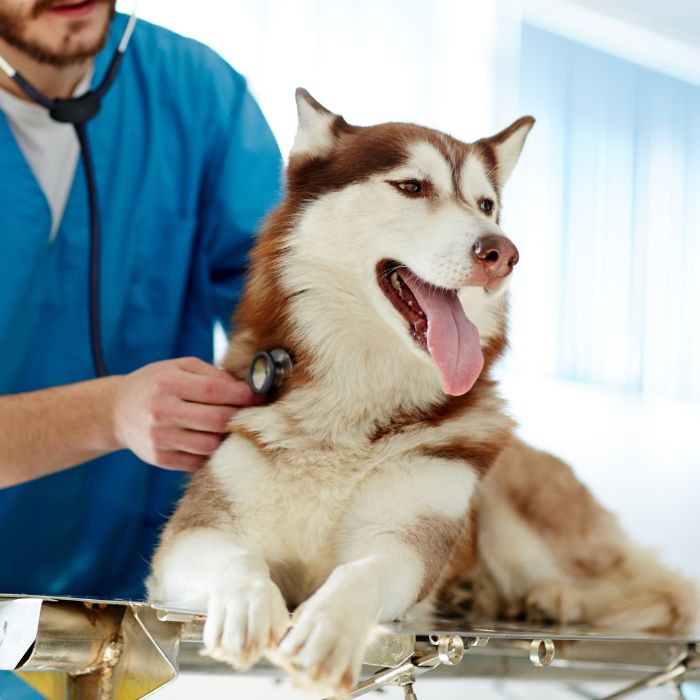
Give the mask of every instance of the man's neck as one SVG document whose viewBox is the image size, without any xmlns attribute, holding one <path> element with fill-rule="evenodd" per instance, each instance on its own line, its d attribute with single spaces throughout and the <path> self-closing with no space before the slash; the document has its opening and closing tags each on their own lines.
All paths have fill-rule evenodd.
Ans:
<svg viewBox="0 0 700 700">
<path fill-rule="evenodd" d="M 92 63 L 92 59 L 87 59 L 79 63 L 60 67 L 38 62 L 30 56 L 6 42 L 0 38 L 0 55 L 17 71 L 42 93 L 49 98 L 58 98 L 65 99 L 71 97 L 80 81 L 84 78 Z M 29 99 L 21 89 L 4 71 L 0 70 L 0 86 L 9 92 L 23 99 Z"/>
</svg>

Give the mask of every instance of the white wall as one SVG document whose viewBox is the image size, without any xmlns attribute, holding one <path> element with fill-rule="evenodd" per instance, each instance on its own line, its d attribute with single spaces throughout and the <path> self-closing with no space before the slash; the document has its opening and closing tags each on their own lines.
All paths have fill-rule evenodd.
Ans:
<svg viewBox="0 0 700 700">
<path fill-rule="evenodd" d="M 445 130 L 462 139 L 472 140 L 498 129 L 494 119 L 494 73 L 505 52 L 497 44 L 497 29 L 503 25 L 501 4 L 494 2 L 395 0 L 356 0 L 352 3 L 317 0 L 225 0 L 199 0 L 195 3 L 172 0 L 141 0 L 138 9 L 139 16 L 209 44 L 249 79 L 249 84 L 260 103 L 285 154 L 290 148 L 296 126 L 294 88 L 303 86 L 332 111 L 341 112 L 350 123 L 365 124 L 387 121 L 414 121 Z M 116 6 L 127 13 L 133 6 L 133 0 L 120 0 Z"/>
</svg>

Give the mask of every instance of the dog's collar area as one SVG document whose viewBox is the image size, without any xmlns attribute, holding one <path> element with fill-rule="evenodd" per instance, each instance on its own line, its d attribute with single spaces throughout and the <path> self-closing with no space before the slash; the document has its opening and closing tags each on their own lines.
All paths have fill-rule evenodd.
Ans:
<svg viewBox="0 0 700 700">
<path fill-rule="evenodd" d="M 260 351 L 255 354 L 249 366 L 247 378 L 251 390 L 257 395 L 266 395 L 274 388 L 280 388 L 291 371 L 293 362 L 291 352 L 281 348 L 277 348 L 270 351 Z"/>
</svg>

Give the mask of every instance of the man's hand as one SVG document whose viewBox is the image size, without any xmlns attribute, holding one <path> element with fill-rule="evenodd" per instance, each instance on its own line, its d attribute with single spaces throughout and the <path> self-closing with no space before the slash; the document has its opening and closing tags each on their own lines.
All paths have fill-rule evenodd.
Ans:
<svg viewBox="0 0 700 700">
<path fill-rule="evenodd" d="M 114 434 L 119 445 L 132 451 L 146 462 L 161 467 L 184 470 L 194 470 L 202 466 L 208 457 L 221 443 L 227 423 L 239 408 L 260 403 L 247 384 L 225 372 L 197 358 L 181 358 L 153 363 L 120 378 L 114 397 Z"/>
<path fill-rule="evenodd" d="M 220 444 L 226 424 L 238 408 L 259 403 L 246 383 L 196 358 L 182 358 L 154 363 L 126 375 L 106 377 L 24 393 L 0 396 L 0 488 L 11 486 L 74 466 L 120 449 L 129 449 L 145 461 L 166 468 L 192 470 L 202 466 L 209 454 Z"/>
</svg>

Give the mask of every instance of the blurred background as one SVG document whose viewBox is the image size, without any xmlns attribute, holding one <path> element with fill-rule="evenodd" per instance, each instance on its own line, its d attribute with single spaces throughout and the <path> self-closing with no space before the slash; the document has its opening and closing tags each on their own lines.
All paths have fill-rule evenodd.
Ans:
<svg viewBox="0 0 700 700">
<path fill-rule="evenodd" d="M 290 149 L 296 126 L 295 87 L 302 84 L 327 107 L 359 125 L 391 120 L 418 121 L 468 141 L 495 132 L 526 112 L 538 118 L 504 196 L 503 228 L 521 250 L 521 261 L 512 280 L 511 350 L 499 369 L 523 435 L 573 461 L 579 474 L 643 541 L 662 550 L 668 561 L 700 576 L 700 562 L 691 533 L 700 531 L 700 314 L 700 41 L 700 4 L 695 0 L 479 0 L 357 0 L 351 3 L 328 0 L 199 0 L 195 2 L 141 0 L 139 16 L 209 44 L 246 76 L 285 153 Z M 134 0 L 123 0 L 117 6 L 129 12 Z"/>
<path fill-rule="evenodd" d="M 357 125 L 392 120 L 419 122 L 469 141 L 502 129 L 524 113 L 538 118 L 521 160 L 505 190 L 502 226 L 520 249 L 521 259 L 512 281 L 511 350 L 499 368 L 504 392 L 527 440 L 569 459 L 580 477 L 638 540 L 657 550 L 670 565 L 700 579 L 697 538 L 700 527 L 700 243 L 700 3 L 696 0 L 422 0 L 225 0 L 141 0 L 139 16 L 209 44 L 246 76 L 285 153 L 292 144 L 296 123 L 293 89 L 303 85 L 323 104 Z M 122 0 L 117 7 L 129 12 L 134 0 Z"/>
</svg>

